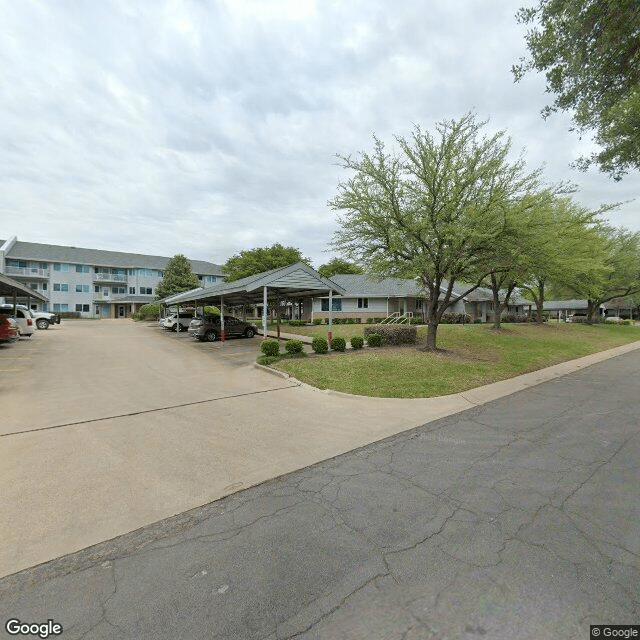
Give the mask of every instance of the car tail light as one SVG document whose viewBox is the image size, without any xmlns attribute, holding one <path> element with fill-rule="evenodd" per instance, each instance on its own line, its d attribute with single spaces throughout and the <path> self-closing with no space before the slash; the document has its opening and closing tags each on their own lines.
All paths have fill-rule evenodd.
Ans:
<svg viewBox="0 0 640 640">
<path fill-rule="evenodd" d="M 33 323 L 32 319 L 27 319 L 27 326 L 32 326 L 33 324 Z"/>
</svg>

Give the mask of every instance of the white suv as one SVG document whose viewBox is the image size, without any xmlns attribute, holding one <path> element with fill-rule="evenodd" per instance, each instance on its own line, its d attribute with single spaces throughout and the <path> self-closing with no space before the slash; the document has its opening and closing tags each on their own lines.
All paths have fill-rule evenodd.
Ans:
<svg viewBox="0 0 640 640">
<path fill-rule="evenodd" d="M 177 314 L 174 313 L 169 316 L 161 320 L 160 321 L 160 325 L 167 330 L 176 331 L 178 323 L 177 318 Z M 193 312 L 180 312 L 179 317 L 180 331 L 187 331 L 189 327 L 190 323 L 193 318 Z"/>
<path fill-rule="evenodd" d="M 13 314 L 14 306 L 5 304 L 0 306 L 0 312 L 6 314 L 14 319 L 18 327 L 19 333 L 22 336 L 30 337 L 35 331 L 36 327 L 34 319 L 29 309 L 21 305 L 16 308 L 15 315 Z"/>
</svg>

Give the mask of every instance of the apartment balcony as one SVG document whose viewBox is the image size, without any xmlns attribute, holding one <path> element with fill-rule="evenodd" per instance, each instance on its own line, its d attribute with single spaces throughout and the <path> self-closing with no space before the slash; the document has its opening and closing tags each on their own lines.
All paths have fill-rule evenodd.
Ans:
<svg viewBox="0 0 640 640">
<path fill-rule="evenodd" d="M 94 293 L 93 300 L 94 303 L 111 303 L 125 301 L 131 297 L 126 294 L 110 294 L 106 296 L 102 293 Z"/>
<path fill-rule="evenodd" d="M 5 275 L 15 278 L 23 278 L 33 280 L 48 280 L 50 277 L 50 270 L 33 267 L 25 267 L 27 268 L 6 266 L 4 271 Z"/>
<path fill-rule="evenodd" d="M 93 282 L 104 283 L 127 283 L 128 279 L 127 275 L 121 274 L 114 274 L 98 273 L 93 274 Z"/>
</svg>

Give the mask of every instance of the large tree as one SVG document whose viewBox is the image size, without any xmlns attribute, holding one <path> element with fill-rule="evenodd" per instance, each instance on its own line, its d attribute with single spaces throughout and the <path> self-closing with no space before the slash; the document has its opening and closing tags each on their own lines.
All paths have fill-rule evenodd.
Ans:
<svg viewBox="0 0 640 640">
<path fill-rule="evenodd" d="M 603 225 L 598 231 L 603 253 L 603 262 L 604 268 L 595 274 L 591 271 L 579 274 L 574 280 L 571 286 L 574 291 L 588 300 L 588 312 L 587 321 L 591 323 L 597 320 L 600 305 L 616 298 L 637 295 L 640 291 L 640 232 L 634 232 L 621 228 L 610 227 Z"/>
<path fill-rule="evenodd" d="M 157 287 L 156 292 L 157 298 L 159 299 L 196 288 L 199 286 L 197 275 L 193 273 L 188 259 L 183 254 L 178 254 L 169 260 L 164 271 L 164 277 Z"/>
<path fill-rule="evenodd" d="M 318 268 L 318 272 L 323 276 L 329 278 L 334 275 L 339 274 L 362 274 L 363 270 L 358 265 L 340 258 L 335 257 L 327 263 L 322 265 Z"/>
<path fill-rule="evenodd" d="M 572 288 L 582 273 L 593 279 L 600 277 L 604 270 L 602 247 L 598 233 L 598 215 L 600 211 L 591 211 L 579 205 L 570 197 L 554 197 L 551 193 L 549 198 L 541 203 L 541 207 L 531 210 L 531 215 L 524 222 L 522 229 L 522 241 L 518 244 L 519 258 L 523 271 L 518 284 L 524 292 L 528 294 L 535 303 L 538 324 L 542 324 L 544 319 L 543 312 L 544 303 L 547 298 L 547 290 L 549 286 Z"/>
<path fill-rule="evenodd" d="M 249 250 L 243 250 L 229 258 L 222 268 L 225 277 L 225 281 L 230 282 L 266 271 L 298 262 L 310 263 L 309 259 L 304 257 L 299 249 L 292 247 L 286 247 L 277 243 L 268 247 L 256 248 Z"/>
<path fill-rule="evenodd" d="M 554 102 L 543 110 L 544 117 L 557 110 L 570 111 L 578 130 L 595 132 L 595 140 L 602 147 L 602 151 L 577 163 L 583 168 L 594 163 L 618 181 L 629 169 L 640 169 L 640 3 L 636 0 L 540 0 L 536 6 L 521 8 L 516 17 L 520 23 L 531 26 L 525 37 L 531 59 L 523 59 L 512 69 L 517 82 L 530 70 L 546 73 L 547 91 L 556 95 Z"/>
<path fill-rule="evenodd" d="M 458 298 L 452 293 L 455 282 L 477 277 L 476 283 L 467 287 L 462 297 L 476 289 L 485 274 L 479 272 L 494 244 L 504 231 L 506 210 L 513 204 L 538 189 L 539 172 L 526 173 L 524 159 L 510 160 L 510 141 L 502 131 L 492 135 L 483 135 L 484 122 L 479 122 L 472 113 L 459 119 L 437 123 L 435 136 L 415 125 L 410 138 L 396 137 L 400 152 L 388 153 L 380 140 L 374 137 L 374 150 L 356 157 L 340 156 L 343 166 L 355 175 L 338 186 L 338 194 L 330 203 L 333 209 L 342 212 L 338 217 L 340 228 L 335 232 L 332 246 L 344 255 L 366 267 L 368 272 L 379 275 L 418 278 L 426 293 L 428 331 L 425 349 L 436 350 L 437 329 L 443 314 Z"/>
</svg>

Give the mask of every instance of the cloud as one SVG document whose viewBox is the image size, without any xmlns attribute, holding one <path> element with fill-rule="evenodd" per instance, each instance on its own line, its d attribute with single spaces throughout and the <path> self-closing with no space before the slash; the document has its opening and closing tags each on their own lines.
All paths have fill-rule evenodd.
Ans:
<svg viewBox="0 0 640 640">
<path fill-rule="evenodd" d="M 567 165 L 590 145 L 569 131 L 569 118 L 561 114 L 543 122 L 538 112 L 548 101 L 542 77 L 531 76 L 514 85 L 509 67 L 524 53 L 523 29 L 512 18 L 520 3 L 506 0 L 489 4 L 475 0 L 427 6 L 423 2 L 262 0 L 131 2 L 115 1 L 100 3 L 7 3 L 0 54 L 6 84 L 0 109 L 0 139 L 4 151 L 0 164 L 4 188 L 0 212 L 5 230 L 25 240 L 171 255 L 180 252 L 195 258 L 222 261 L 241 250 L 277 242 L 298 247 L 318 264 L 330 257 L 324 252 L 337 222 L 327 203 L 344 175 L 334 156 L 371 148 L 372 132 L 391 143 L 394 134 L 406 135 L 414 122 L 428 129 L 439 119 L 457 117 L 473 109 L 495 129 L 505 129 L 532 168 L 545 162 L 549 181 L 573 181 L 582 187 L 578 197 L 587 207 L 637 197 L 637 174 L 617 184 L 595 171 L 580 174 Z M 624 205 L 612 220 L 636 229 L 640 227 L 636 203 Z"/>
</svg>

